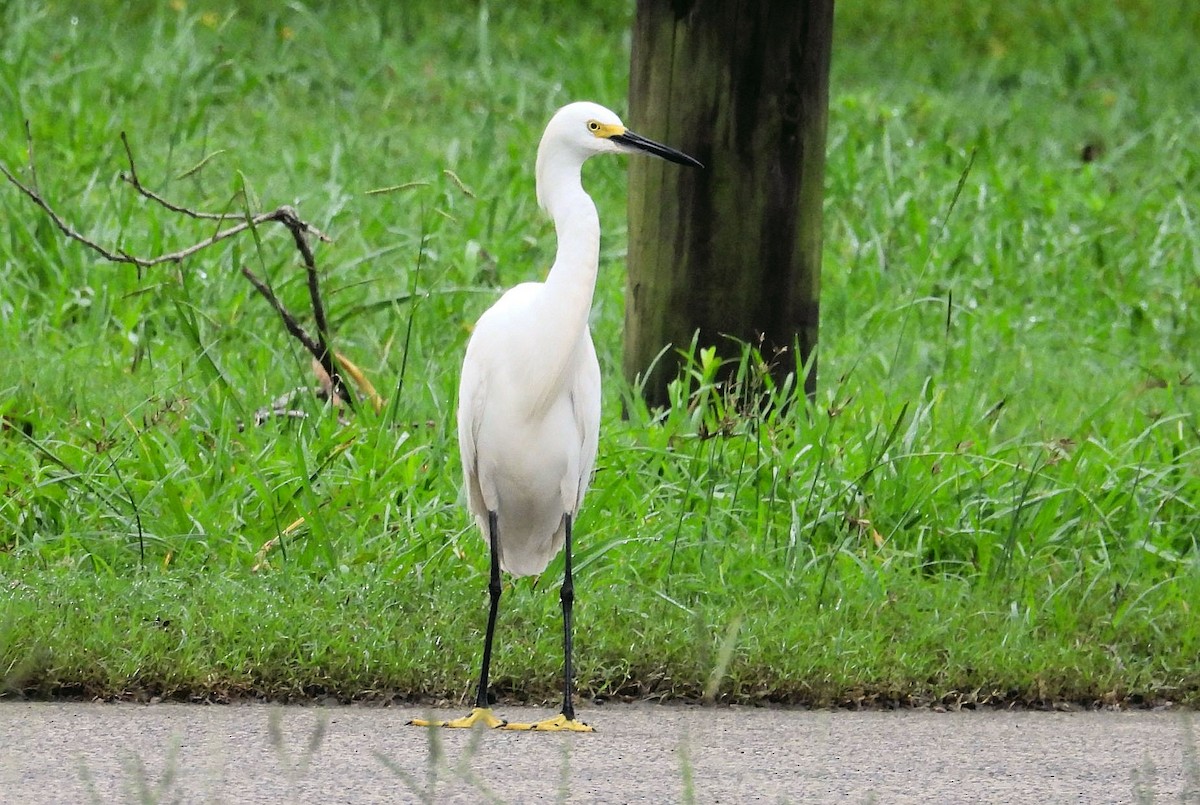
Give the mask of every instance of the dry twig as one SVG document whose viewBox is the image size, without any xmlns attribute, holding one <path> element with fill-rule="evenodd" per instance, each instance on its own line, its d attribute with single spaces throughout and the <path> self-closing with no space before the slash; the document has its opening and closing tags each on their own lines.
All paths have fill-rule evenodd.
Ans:
<svg viewBox="0 0 1200 805">
<path fill-rule="evenodd" d="M 218 221 L 218 228 L 226 221 L 239 221 L 234 225 L 218 230 L 208 238 L 174 252 L 148 257 L 139 257 L 121 249 L 111 250 L 75 230 L 45 199 L 38 186 L 30 125 L 25 121 L 30 184 L 23 183 L 1 162 L 0 173 L 43 211 L 66 237 L 86 246 L 108 261 L 147 268 L 167 263 L 179 263 L 213 245 L 269 222 L 279 223 L 288 229 L 305 266 L 307 284 L 316 330 L 315 339 L 285 307 L 269 286 L 244 264 L 239 270 L 280 316 L 288 332 L 300 342 L 319 364 L 330 381 L 334 395 L 353 410 L 355 401 L 343 378 L 329 341 L 328 322 L 319 289 L 319 275 L 313 252 L 308 241 L 309 234 L 324 242 L 331 242 L 327 236 L 301 219 L 294 208 L 285 205 L 269 212 L 236 216 L 225 213 L 202 212 L 171 202 L 145 187 L 139 179 L 132 150 L 125 132 L 120 134 L 129 165 L 128 173 L 121 173 L 120 178 L 142 196 L 170 211 L 196 219 Z"/>
</svg>

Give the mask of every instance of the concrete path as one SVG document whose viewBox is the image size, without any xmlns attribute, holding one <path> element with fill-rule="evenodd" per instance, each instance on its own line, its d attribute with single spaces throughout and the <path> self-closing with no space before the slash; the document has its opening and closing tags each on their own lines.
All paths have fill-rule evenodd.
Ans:
<svg viewBox="0 0 1200 805">
<path fill-rule="evenodd" d="M 425 711 L 396 707 L 311 707 L 69 704 L 0 702 L 0 803 L 151 802 L 302 803 L 415 802 L 698 802 L 1061 803 L 1200 802 L 1199 718 L 1187 713 L 845 712 L 640 705 L 593 706 L 580 713 L 600 731 L 591 735 L 431 730 L 406 726 L 406 720 Z M 502 706 L 496 712 L 511 719 L 530 719 L 554 713 Z"/>
</svg>

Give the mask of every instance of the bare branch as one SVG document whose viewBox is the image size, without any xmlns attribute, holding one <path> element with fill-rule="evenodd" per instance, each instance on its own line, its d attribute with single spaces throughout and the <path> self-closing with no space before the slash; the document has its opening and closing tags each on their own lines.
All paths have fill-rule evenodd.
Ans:
<svg viewBox="0 0 1200 805">
<path fill-rule="evenodd" d="M 129 174 L 119 173 L 119 178 L 128 183 L 140 194 L 169 210 L 186 215 L 195 219 L 203 219 L 216 220 L 218 228 L 229 217 L 226 213 L 214 214 L 200 212 L 171 203 L 142 185 L 137 174 L 136 165 L 131 146 L 125 132 L 121 131 L 120 136 L 129 164 Z M 199 166 L 194 170 L 198 170 Z"/>
<path fill-rule="evenodd" d="M 328 236 L 301 220 L 293 208 L 285 205 L 275 210 L 250 216 L 239 216 L 200 212 L 171 202 L 143 186 L 138 176 L 131 147 L 124 132 L 120 136 L 129 164 L 129 172 L 119 177 L 144 197 L 173 212 L 199 220 L 231 221 L 241 219 L 239 223 L 219 231 L 195 244 L 171 253 L 150 257 L 139 257 L 122 249 L 110 250 L 75 230 L 44 198 L 37 187 L 30 127 L 26 120 L 29 162 L 30 185 L 24 184 L 0 162 L 0 173 L 46 213 L 65 236 L 89 248 L 108 261 L 147 268 L 167 263 L 177 263 L 211 246 L 268 222 L 277 222 L 289 230 L 304 262 L 308 289 L 318 336 L 313 339 L 281 302 L 269 286 L 244 265 L 240 267 L 241 273 L 268 302 L 281 318 L 287 331 L 300 342 L 321 366 L 329 378 L 333 393 L 353 409 L 356 403 L 342 377 L 329 344 L 328 322 L 319 289 L 319 274 L 313 253 L 306 236 L 310 234 L 325 242 L 331 242 Z"/>
<path fill-rule="evenodd" d="M 305 265 L 307 284 L 317 332 L 317 352 L 312 353 L 331 380 L 334 394 L 346 401 L 347 406 L 351 409 L 355 408 L 354 398 L 350 395 L 334 359 L 334 355 L 329 346 L 329 338 L 328 325 L 324 307 L 319 290 L 319 276 L 314 256 L 305 236 L 306 226 L 298 217 L 291 207 L 285 206 L 275 212 L 282 214 L 278 220 L 291 231 L 295 244 L 300 252 Z"/>
<path fill-rule="evenodd" d="M 69 238 L 81 243 L 95 251 L 110 261 L 128 263 L 137 263 L 137 259 L 126 255 L 111 252 L 78 233 L 57 214 L 41 196 L 38 192 L 22 183 L 0 162 L 0 172 L 48 215 L 56 226 Z"/>
<path fill-rule="evenodd" d="M 230 218 L 237 218 L 242 216 L 231 216 L 226 213 L 212 213 L 196 211 L 170 202 L 142 185 L 137 174 L 135 160 L 126 134 L 123 130 L 119 135 L 127 157 L 130 172 L 119 174 L 120 179 L 130 184 L 138 193 L 172 211 L 197 219 L 225 221 Z"/>
<path fill-rule="evenodd" d="M 60 230 L 69 238 L 83 244 L 111 262 L 131 264 L 146 268 L 170 262 L 177 263 L 206 248 L 241 233 L 258 224 L 270 221 L 282 221 L 286 215 L 297 221 L 294 211 L 285 208 L 257 215 L 236 225 L 220 231 L 210 237 L 184 249 L 150 258 L 139 257 L 123 250 L 111 251 L 73 229 L 49 204 L 37 191 L 19 180 L 0 162 L 0 172 L 48 215 Z M 164 204 L 169 209 L 175 209 L 172 205 Z"/>
<path fill-rule="evenodd" d="M 291 313 L 285 308 L 269 286 L 248 268 L 243 265 L 239 268 L 243 275 L 252 285 L 271 305 L 282 319 L 287 330 L 294 337 L 315 357 L 320 353 L 320 347 L 303 328 Z"/>
<path fill-rule="evenodd" d="M 324 307 L 319 290 L 319 276 L 316 268 L 314 256 L 309 246 L 302 230 L 297 227 L 290 227 L 292 232 L 294 240 L 301 254 L 305 264 L 307 284 L 314 316 L 314 323 L 316 327 L 318 341 L 322 351 L 320 358 L 323 367 L 328 372 L 333 365 L 333 356 L 329 346 L 328 325 Z"/>
<path fill-rule="evenodd" d="M 123 130 L 120 134 L 129 165 L 129 174 L 119 173 L 121 179 L 129 184 L 141 195 L 174 212 L 199 220 L 236 220 L 244 216 L 223 213 L 214 213 L 197 211 L 171 202 L 160 195 L 146 188 L 141 182 L 137 174 L 135 160 L 126 134 Z M 296 217 L 303 230 L 315 236 L 323 242 L 332 242 L 331 238 L 305 222 Z M 275 219 L 262 216 L 256 223 Z"/>
</svg>

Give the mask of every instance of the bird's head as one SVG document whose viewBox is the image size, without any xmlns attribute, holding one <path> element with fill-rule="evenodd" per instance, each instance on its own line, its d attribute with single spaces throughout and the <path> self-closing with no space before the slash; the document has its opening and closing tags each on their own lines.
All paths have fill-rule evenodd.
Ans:
<svg viewBox="0 0 1200 805">
<path fill-rule="evenodd" d="M 651 140 L 628 130 L 614 112 L 598 104 L 590 102 L 574 102 L 558 110 L 548 124 L 539 148 L 539 154 L 544 151 L 560 152 L 571 155 L 582 161 L 595 154 L 604 153 L 645 153 L 677 163 L 694 167 L 703 167 L 698 161 L 677 150 Z"/>
<path fill-rule="evenodd" d="M 565 176 L 574 175 L 576 183 L 582 163 L 595 154 L 608 153 L 639 153 L 648 154 L 683 165 L 702 167 L 701 163 L 686 154 L 637 134 L 627 129 L 615 113 L 601 105 L 589 102 L 576 102 L 560 108 L 549 122 L 539 145 L 537 161 L 538 202 L 544 207 L 548 206 L 546 194 L 559 185 Z"/>
</svg>

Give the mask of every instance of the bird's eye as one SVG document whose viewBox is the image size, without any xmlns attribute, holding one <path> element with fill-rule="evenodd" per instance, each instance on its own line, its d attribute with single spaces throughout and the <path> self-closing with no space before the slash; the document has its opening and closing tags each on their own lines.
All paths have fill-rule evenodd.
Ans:
<svg viewBox="0 0 1200 805">
<path fill-rule="evenodd" d="M 599 131 L 600 125 L 597 121 L 593 120 L 589 121 L 587 125 L 589 130 L 594 133 Z"/>
</svg>

